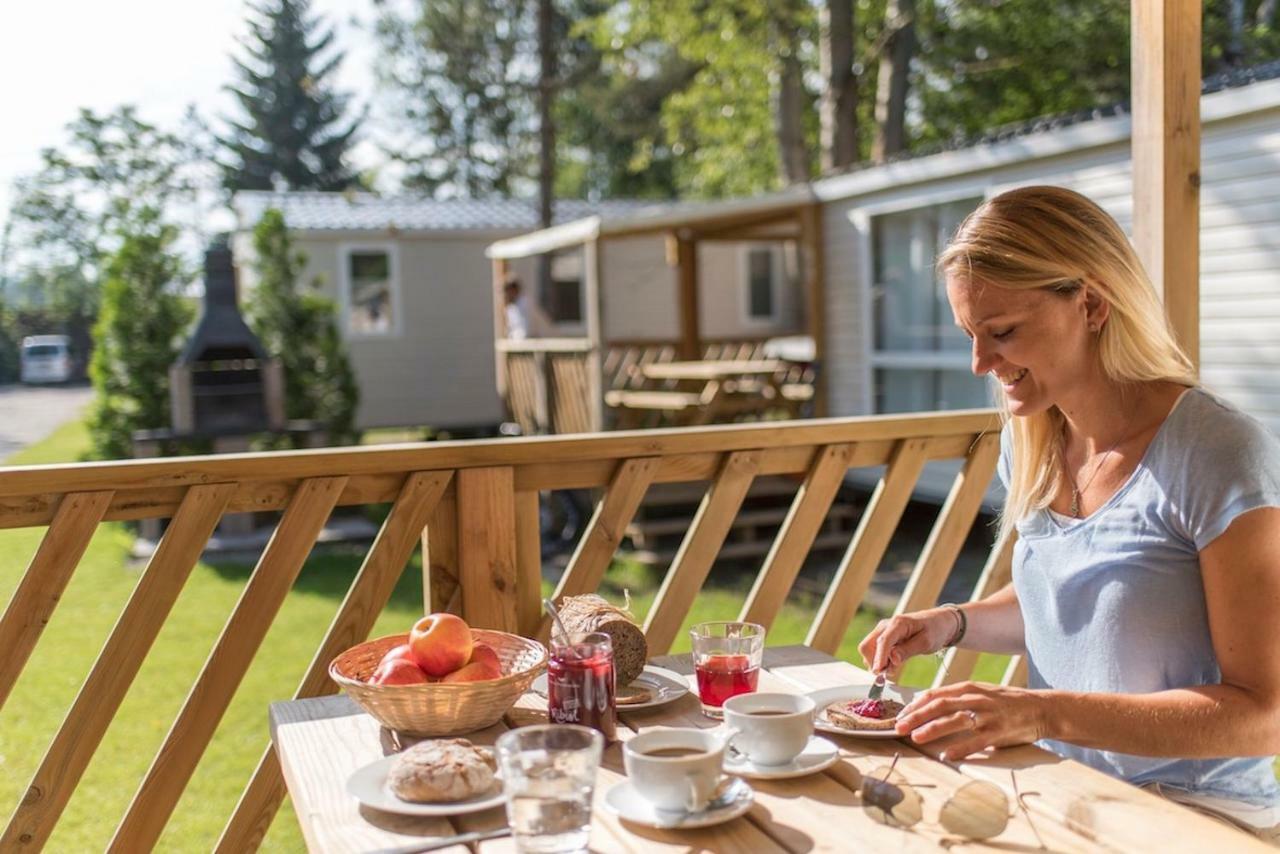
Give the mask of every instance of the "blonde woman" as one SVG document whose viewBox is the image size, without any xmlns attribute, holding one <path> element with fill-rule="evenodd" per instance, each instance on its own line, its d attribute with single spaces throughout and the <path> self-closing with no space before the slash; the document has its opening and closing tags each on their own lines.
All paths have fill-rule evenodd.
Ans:
<svg viewBox="0 0 1280 854">
<path fill-rule="evenodd" d="M 1122 230 L 1100 207 L 1073 191 L 1043 186 L 1013 190 L 990 199 L 967 218 L 937 263 L 956 322 L 971 338 L 973 373 L 994 376 L 1006 420 L 999 471 L 1008 493 L 1001 526 L 1017 530 L 1012 584 L 982 601 L 900 615 L 879 624 L 859 647 L 873 671 L 895 675 L 909 657 L 953 646 L 1029 657 L 1029 689 L 964 682 L 924 693 L 899 716 L 898 732 L 920 744 L 951 736 L 943 756 L 953 760 L 986 748 L 1030 742 L 1214 813 L 1270 839 L 1280 838 L 1280 791 L 1271 767 L 1280 737 L 1280 442 L 1257 421 L 1197 386 L 1194 370 L 1173 339 L 1155 292 Z"/>
</svg>

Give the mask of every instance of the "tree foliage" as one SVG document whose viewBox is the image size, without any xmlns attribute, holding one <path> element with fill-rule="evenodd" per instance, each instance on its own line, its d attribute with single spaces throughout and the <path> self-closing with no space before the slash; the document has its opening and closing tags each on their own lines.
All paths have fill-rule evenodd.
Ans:
<svg viewBox="0 0 1280 854">
<path fill-rule="evenodd" d="M 281 211 L 268 209 L 253 231 L 255 286 L 247 295 L 245 317 L 269 354 L 282 362 L 286 391 L 285 411 L 289 419 L 316 421 L 326 426 L 331 444 L 351 443 L 359 439 L 354 425 L 359 391 L 337 325 L 335 303 L 318 294 L 300 290 L 298 279 L 306 258 L 294 249 Z"/>
<path fill-rule="evenodd" d="M 162 428 L 170 424 L 168 369 L 180 353 L 181 340 L 192 314 L 188 306 L 172 292 L 172 285 L 179 280 L 183 264 L 171 251 L 176 234 L 173 227 L 162 223 L 158 211 L 142 209 L 106 266 L 101 311 L 93 330 L 94 349 L 89 372 L 96 393 L 89 417 L 89 427 L 96 457 L 111 459 L 132 457 L 132 435 L 135 430 Z"/>
<path fill-rule="evenodd" d="M 323 29 L 319 19 L 310 15 L 310 0 L 263 0 L 262 5 L 249 7 L 258 18 L 250 20 L 251 38 L 242 44 L 246 57 L 233 59 L 239 81 L 230 87 L 243 116 L 227 120 L 227 132 L 218 139 L 226 157 L 222 165 L 224 186 L 229 190 L 269 190 L 279 186 L 295 190 L 343 190 L 359 183 L 346 161 L 362 117 L 346 118 L 350 96 L 333 91 L 331 76 L 344 57 L 341 52 L 331 52 L 335 35 L 333 29 Z"/>
</svg>

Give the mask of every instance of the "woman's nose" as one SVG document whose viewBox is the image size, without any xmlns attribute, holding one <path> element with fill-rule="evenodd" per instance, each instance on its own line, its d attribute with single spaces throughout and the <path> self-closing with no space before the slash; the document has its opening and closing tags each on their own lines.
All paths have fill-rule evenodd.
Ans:
<svg viewBox="0 0 1280 854">
<path fill-rule="evenodd" d="M 995 357 L 991 350 L 976 337 L 972 345 L 972 357 L 971 370 L 977 376 L 982 376 L 992 371 L 995 363 Z"/>
</svg>

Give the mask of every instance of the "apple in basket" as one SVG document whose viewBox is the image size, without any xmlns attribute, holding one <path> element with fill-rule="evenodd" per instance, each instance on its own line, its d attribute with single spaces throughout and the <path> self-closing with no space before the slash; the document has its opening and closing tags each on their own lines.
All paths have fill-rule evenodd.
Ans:
<svg viewBox="0 0 1280 854">
<path fill-rule="evenodd" d="M 439 678 L 450 674 L 468 664 L 472 656 L 473 644 L 471 630 L 467 623 L 456 615 L 445 613 L 435 613 L 423 617 L 414 624 L 410 632 L 409 646 L 418 666 L 429 675 Z"/>
<path fill-rule="evenodd" d="M 390 685 L 420 684 L 435 681 L 429 676 L 413 661 L 403 658 L 392 658 L 384 657 L 368 681 L 373 684 Z"/>
<path fill-rule="evenodd" d="M 476 643 L 473 649 L 472 656 L 467 664 L 455 671 L 443 677 L 440 681 L 444 683 L 483 681 L 497 679 L 503 675 L 500 661 L 495 651 L 485 643 Z"/>
</svg>

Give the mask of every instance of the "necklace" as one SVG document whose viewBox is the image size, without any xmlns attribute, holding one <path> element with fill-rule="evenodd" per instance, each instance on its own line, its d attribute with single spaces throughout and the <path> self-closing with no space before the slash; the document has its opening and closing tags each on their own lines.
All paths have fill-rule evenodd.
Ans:
<svg viewBox="0 0 1280 854">
<path fill-rule="evenodd" d="M 1082 487 L 1078 486 L 1075 479 L 1070 472 L 1066 464 L 1065 437 L 1064 435 L 1061 445 L 1063 464 L 1063 470 L 1071 484 L 1072 493 L 1069 511 L 1073 518 L 1080 518 L 1080 499 L 1083 492 L 1087 490 L 1110 456 L 1122 442 L 1125 436 L 1118 440 L 1105 452 L 1091 474 Z"/>
</svg>

